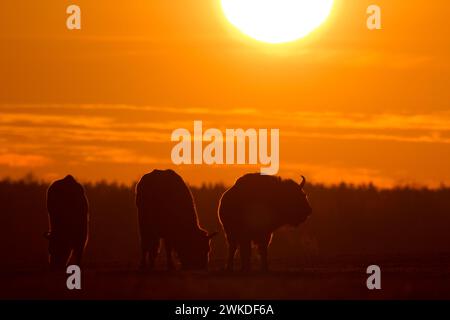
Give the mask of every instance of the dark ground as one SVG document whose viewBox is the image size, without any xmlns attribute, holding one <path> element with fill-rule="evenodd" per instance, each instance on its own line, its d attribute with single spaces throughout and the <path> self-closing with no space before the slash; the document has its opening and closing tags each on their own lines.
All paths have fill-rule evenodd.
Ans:
<svg viewBox="0 0 450 320">
<path fill-rule="evenodd" d="M 450 188 L 444 186 L 436 190 L 404 187 L 386 190 L 370 186 L 355 186 L 343 184 L 332 186 L 306 184 L 306 190 L 313 208 L 313 215 L 298 228 L 282 228 L 275 233 L 269 252 L 272 273 L 228 274 L 221 271 L 227 250 L 223 232 L 213 239 L 211 246 L 211 271 L 207 273 L 162 272 L 140 273 L 136 271 L 140 255 L 137 217 L 132 186 L 103 183 L 85 185 L 90 204 L 90 234 L 84 260 L 87 266 L 83 270 L 81 292 L 70 292 L 65 287 L 66 275 L 52 275 L 46 271 L 48 241 L 41 235 L 48 230 L 48 220 L 45 202 L 48 184 L 27 179 L 22 181 L 0 180 L 0 299 L 446 299 L 450 299 Z M 222 231 L 217 218 L 217 209 L 220 197 L 226 189 L 223 185 L 192 188 L 201 225 L 209 231 Z M 366 268 L 373 264 L 381 266 L 382 290 L 370 292 L 366 286 Z"/>
<path fill-rule="evenodd" d="M 366 262 L 350 263 L 348 257 L 320 263 L 316 265 L 307 265 L 288 268 L 286 262 L 276 260 L 272 264 L 272 271 L 268 273 L 255 272 L 248 274 L 237 273 L 231 274 L 219 271 L 222 261 L 212 261 L 211 272 L 167 272 L 159 270 L 152 272 L 140 272 L 132 267 L 109 266 L 85 269 L 82 274 L 82 291 L 68 291 L 65 286 L 66 278 L 65 274 L 55 275 L 43 270 L 4 271 L 0 273 L 0 299 L 284 299 L 296 300 L 301 299 L 450 299 L 450 258 L 435 256 L 431 261 L 427 259 L 411 259 L 397 258 L 395 263 L 380 259 L 382 290 L 369 291 L 366 286 L 366 267 L 372 263 Z"/>
</svg>

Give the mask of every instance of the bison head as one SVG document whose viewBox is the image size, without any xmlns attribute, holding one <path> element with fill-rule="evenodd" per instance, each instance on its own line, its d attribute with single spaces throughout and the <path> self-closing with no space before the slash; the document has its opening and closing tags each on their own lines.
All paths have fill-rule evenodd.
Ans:
<svg viewBox="0 0 450 320">
<path fill-rule="evenodd" d="M 201 229 L 197 229 L 186 241 L 179 250 L 178 254 L 183 270 L 196 270 L 207 269 L 209 259 L 210 245 L 211 238 L 218 234 L 216 232 L 209 234 L 205 231 Z"/>
<path fill-rule="evenodd" d="M 312 212 L 312 208 L 309 203 L 307 196 L 304 191 L 303 188 L 306 182 L 306 178 L 302 176 L 302 181 L 298 184 L 291 180 L 286 187 L 287 188 L 285 196 L 288 197 L 286 204 L 288 204 L 286 215 L 287 223 L 294 226 L 298 226 L 299 224 L 303 223 Z"/>
</svg>

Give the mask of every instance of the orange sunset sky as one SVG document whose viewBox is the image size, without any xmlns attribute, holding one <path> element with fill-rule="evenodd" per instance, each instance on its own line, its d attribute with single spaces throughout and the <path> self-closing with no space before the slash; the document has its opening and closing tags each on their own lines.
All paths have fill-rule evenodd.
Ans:
<svg viewBox="0 0 450 320">
<path fill-rule="evenodd" d="M 298 178 L 302 173 L 314 182 L 335 183 L 342 181 L 357 183 L 371 182 L 384 187 L 407 184 L 436 186 L 450 183 L 450 2 L 443 0 L 337 0 L 327 22 L 306 38 L 288 44 L 274 45 L 258 42 L 240 33 L 224 18 L 219 0 L 149 0 L 115 1 L 98 0 L 46 1 L 3 0 L 0 5 L 0 177 L 20 177 L 29 172 L 49 181 L 71 172 L 83 181 L 105 179 L 130 183 L 154 168 L 174 167 L 190 184 L 221 181 L 229 184 L 245 172 L 259 170 L 259 166 L 175 166 L 171 164 L 171 132 L 178 128 L 192 129 L 194 120 L 202 120 L 205 128 L 280 128 L 280 176 Z M 70 31 L 66 28 L 66 7 L 74 2 L 82 8 L 82 30 Z M 370 31 L 366 28 L 366 7 L 375 3 L 382 7 L 382 30 Z"/>
</svg>

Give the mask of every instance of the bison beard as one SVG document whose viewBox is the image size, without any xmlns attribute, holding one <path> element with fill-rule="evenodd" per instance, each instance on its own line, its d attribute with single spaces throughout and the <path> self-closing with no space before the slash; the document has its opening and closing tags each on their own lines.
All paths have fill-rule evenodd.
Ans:
<svg viewBox="0 0 450 320">
<path fill-rule="evenodd" d="M 299 185 L 291 180 L 282 180 L 276 177 L 257 174 L 247 174 L 237 180 L 234 186 L 227 190 L 223 195 L 220 202 L 218 212 L 220 221 L 226 234 L 229 249 L 226 269 L 230 271 L 233 269 L 234 254 L 239 246 L 241 259 L 241 269 L 250 270 L 251 246 L 252 242 L 256 243 L 261 259 L 261 266 L 264 271 L 268 269 L 267 251 L 274 231 L 284 225 L 296 226 L 305 221 L 312 211 L 311 207 L 303 190 L 305 183 L 305 177 Z"/>
<path fill-rule="evenodd" d="M 191 193 L 181 177 L 171 170 L 155 170 L 142 177 L 136 188 L 136 203 L 138 211 L 142 256 L 140 265 L 141 269 L 146 268 L 153 268 L 156 257 L 158 253 L 161 239 L 164 243 L 167 259 L 167 266 L 169 270 L 174 269 L 174 264 L 172 258 L 172 252 L 176 252 L 181 263 L 183 269 L 206 269 L 210 250 L 210 240 L 213 235 L 209 235 L 199 226 L 195 207 Z"/>
</svg>

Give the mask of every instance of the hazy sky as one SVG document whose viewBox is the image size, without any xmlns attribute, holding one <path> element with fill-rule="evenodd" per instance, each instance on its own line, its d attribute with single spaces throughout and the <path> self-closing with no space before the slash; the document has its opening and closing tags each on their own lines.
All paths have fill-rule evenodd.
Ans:
<svg viewBox="0 0 450 320">
<path fill-rule="evenodd" d="M 297 178 L 302 174 L 315 181 L 333 183 L 343 180 L 358 183 L 371 181 L 384 186 L 407 183 L 437 185 L 450 182 L 450 25 L 448 17 L 450 2 L 442 0 L 336 0 L 332 14 L 326 23 L 307 38 L 287 45 L 276 46 L 257 42 L 241 34 L 228 23 L 222 14 L 219 1 L 178 0 L 90 1 L 19 1 L 3 0 L 0 5 L 0 176 L 19 177 L 31 171 L 46 179 L 53 179 L 70 172 L 84 180 L 108 179 L 130 182 L 154 168 L 174 167 L 191 183 L 217 181 L 232 182 L 244 172 L 255 171 L 258 167 L 192 166 L 173 167 L 169 153 L 173 145 L 169 136 L 174 129 L 184 127 L 192 130 L 193 120 L 203 120 L 205 128 L 280 128 L 280 175 Z M 381 5 L 383 30 L 369 31 L 366 27 L 366 7 L 374 3 Z M 66 30 L 66 7 L 73 3 L 80 5 L 82 12 L 82 31 Z"/>
</svg>

